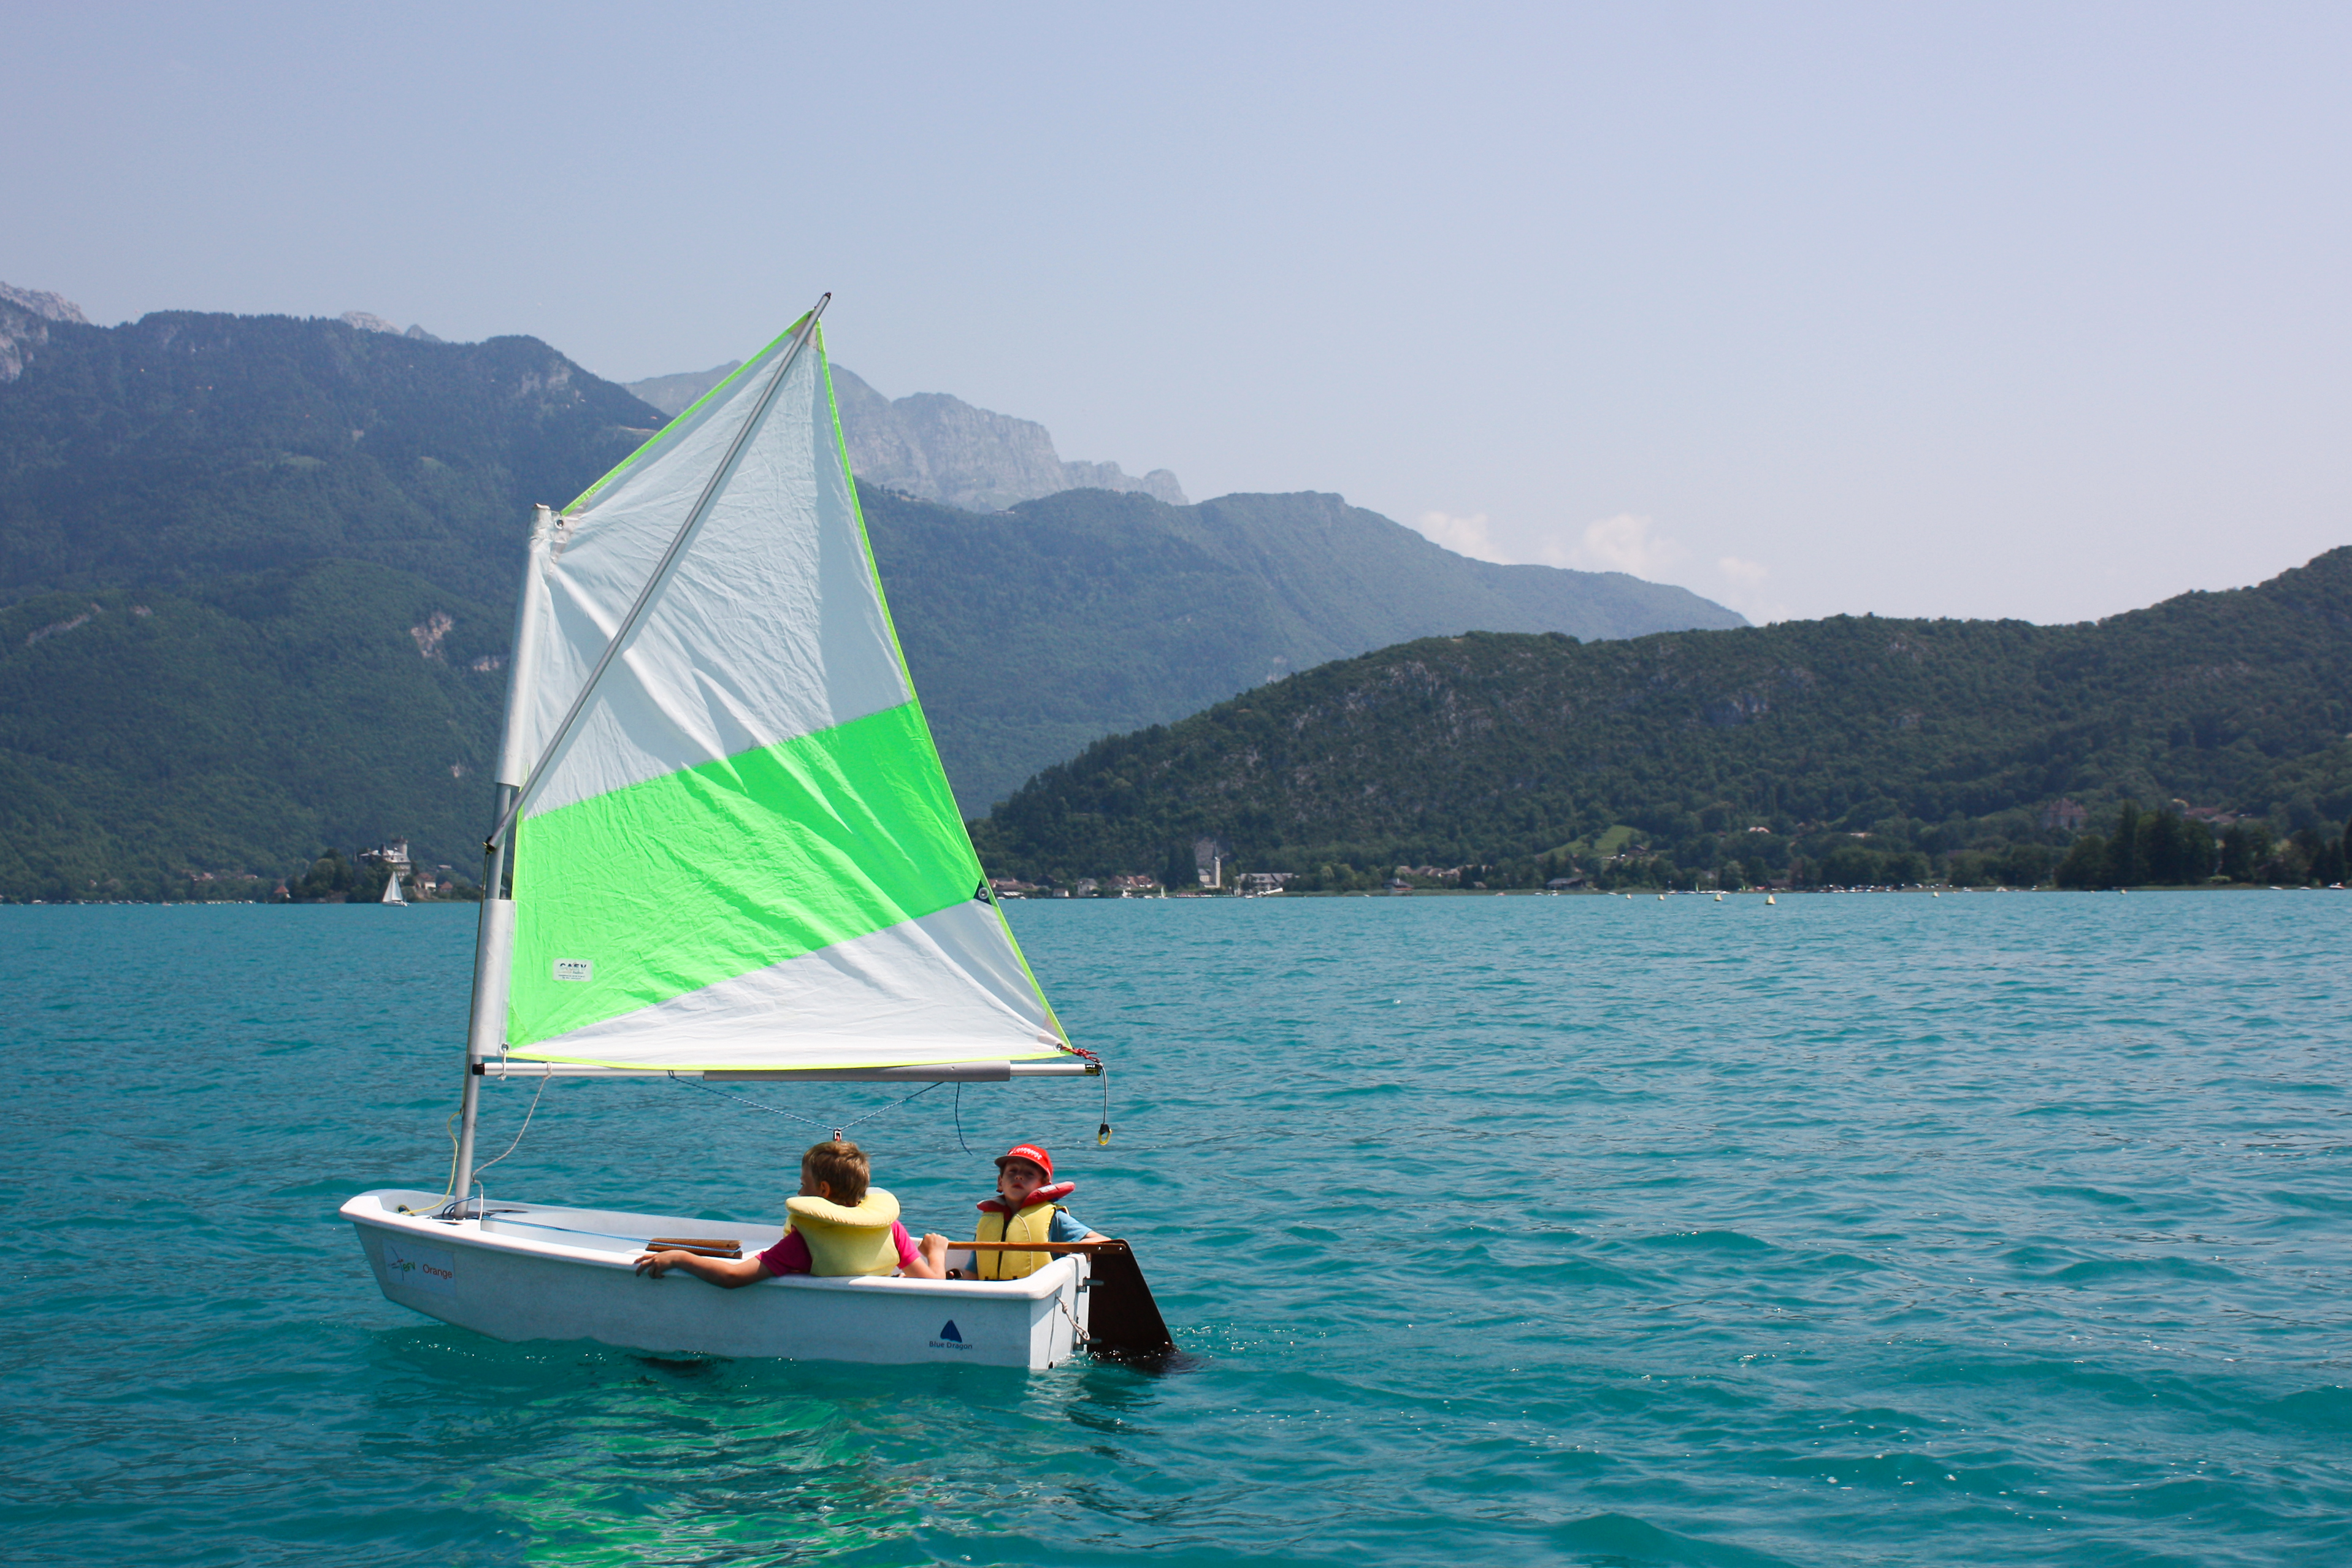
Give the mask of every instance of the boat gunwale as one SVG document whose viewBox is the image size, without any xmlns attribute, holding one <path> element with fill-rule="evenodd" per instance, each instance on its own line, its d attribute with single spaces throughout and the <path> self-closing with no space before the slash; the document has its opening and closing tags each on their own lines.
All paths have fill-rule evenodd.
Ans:
<svg viewBox="0 0 2352 1568">
<path fill-rule="evenodd" d="M 437 1242 L 634 1272 L 635 1252 L 484 1232 L 480 1219 L 441 1220 L 424 1214 L 399 1214 L 385 1206 L 388 1199 L 444 1202 L 443 1197 L 404 1189 L 384 1188 L 358 1193 L 340 1206 L 339 1214 L 347 1220 Z M 871 1291 L 935 1295 L 960 1300 L 1041 1300 L 1062 1292 L 1060 1273 L 1066 1258 L 1056 1258 L 1025 1278 L 1008 1281 L 925 1280 L 884 1276 L 821 1277 L 806 1275 L 772 1276 L 742 1289 L 782 1288 L 792 1290 Z M 632 1216 L 670 1226 L 715 1224 L 675 1216 Z M 540 1212 L 567 1212 L 563 1205 L 527 1205 Z M 568 1212 L 617 1213 L 621 1211 L 572 1209 Z"/>
</svg>

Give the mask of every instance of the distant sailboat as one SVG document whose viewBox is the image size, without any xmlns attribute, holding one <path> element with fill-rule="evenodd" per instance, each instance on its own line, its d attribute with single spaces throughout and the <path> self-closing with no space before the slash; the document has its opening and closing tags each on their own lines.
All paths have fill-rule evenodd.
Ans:
<svg viewBox="0 0 2352 1568">
<path fill-rule="evenodd" d="M 394 873 L 390 877 L 380 901 L 383 904 L 405 907 L 408 902 L 403 894 L 400 873 Z"/>
</svg>

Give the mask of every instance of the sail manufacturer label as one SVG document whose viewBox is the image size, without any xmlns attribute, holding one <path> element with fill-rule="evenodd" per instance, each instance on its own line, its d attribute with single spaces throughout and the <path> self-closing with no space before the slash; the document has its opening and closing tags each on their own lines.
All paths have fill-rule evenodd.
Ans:
<svg viewBox="0 0 2352 1568">
<path fill-rule="evenodd" d="M 555 959 L 552 964 L 552 978 L 557 981 L 576 982 L 591 982 L 593 977 L 593 961 L 582 959 Z"/>
</svg>

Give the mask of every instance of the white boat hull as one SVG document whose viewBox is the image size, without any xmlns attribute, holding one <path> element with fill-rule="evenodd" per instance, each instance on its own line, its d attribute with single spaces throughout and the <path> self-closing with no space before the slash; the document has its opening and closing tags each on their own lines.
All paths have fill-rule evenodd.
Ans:
<svg viewBox="0 0 2352 1568">
<path fill-rule="evenodd" d="M 747 1255 L 774 1243 L 782 1228 L 492 1200 L 487 1218 L 445 1221 L 428 1218 L 443 1200 L 435 1194 L 385 1189 L 362 1194 L 343 1204 L 386 1299 L 444 1322 L 508 1342 L 585 1340 L 652 1354 L 891 1364 L 949 1363 L 1046 1369 L 1068 1358 L 1086 1342 L 1088 1264 L 1083 1255 L 1062 1256 L 1026 1279 L 1001 1282 L 791 1276 L 726 1291 L 677 1272 L 657 1281 L 635 1274 L 634 1261 L 649 1238 L 724 1235 L 741 1241 Z"/>
</svg>

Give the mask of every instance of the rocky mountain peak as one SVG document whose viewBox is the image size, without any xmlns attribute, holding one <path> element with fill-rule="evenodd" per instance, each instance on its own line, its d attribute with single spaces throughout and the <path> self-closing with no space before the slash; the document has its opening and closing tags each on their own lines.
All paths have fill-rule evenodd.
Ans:
<svg viewBox="0 0 2352 1568">
<path fill-rule="evenodd" d="M 25 364 L 34 357 L 33 351 L 47 342 L 50 323 L 90 325 L 79 307 L 57 293 L 24 288 L 0 281 L 0 382 L 15 382 L 22 373 Z"/>
<path fill-rule="evenodd" d="M 1062 460 L 1048 430 L 1040 423 L 982 409 L 946 393 L 917 393 L 892 401 L 837 362 L 832 368 L 835 391 L 853 469 L 860 480 L 961 509 L 991 512 L 1064 491 L 1085 488 L 1142 493 L 1178 507 L 1189 504 L 1176 476 L 1166 468 L 1130 476 L 1116 463 Z M 669 415 L 681 412 L 740 367 L 738 361 L 705 371 L 678 373 L 625 384 L 628 390 Z"/>
<path fill-rule="evenodd" d="M 57 293 L 29 289 L 0 282 L 0 299 L 45 320 L 89 325 L 88 319 L 78 306 Z"/>
<path fill-rule="evenodd" d="M 414 324 L 404 330 L 387 319 L 369 312 L 353 310 L 345 312 L 339 319 L 358 329 L 404 337 L 427 342 L 438 343 L 446 340 Z"/>
</svg>

